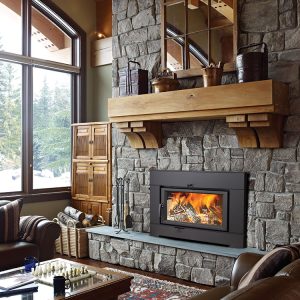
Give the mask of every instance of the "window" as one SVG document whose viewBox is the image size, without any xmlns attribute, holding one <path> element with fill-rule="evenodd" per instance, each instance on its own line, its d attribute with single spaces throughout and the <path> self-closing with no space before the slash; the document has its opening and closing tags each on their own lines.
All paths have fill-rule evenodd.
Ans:
<svg viewBox="0 0 300 300">
<path fill-rule="evenodd" d="M 51 199 L 55 193 L 55 199 L 65 198 L 69 194 L 71 181 L 71 123 L 83 121 L 84 112 L 85 44 L 85 34 L 78 26 L 56 7 L 47 0 L 0 0 L 0 183 L 0 197 L 12 197 L 23 196 L 38 197 L 42 199 Z"/>
</svg>

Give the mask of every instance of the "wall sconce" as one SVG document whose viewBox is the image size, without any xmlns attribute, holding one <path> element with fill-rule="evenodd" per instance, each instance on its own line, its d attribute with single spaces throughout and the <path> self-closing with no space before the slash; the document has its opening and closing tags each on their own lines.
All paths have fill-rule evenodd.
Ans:
<svg viewBox="0 0 300 300">
<path fill-rule="evenodd" d="M 105 34 L 101 33 L 102 32 L 98 32 L 97 31 L 96 36 L 98 40 L 106 38 Z"/>
</svg>

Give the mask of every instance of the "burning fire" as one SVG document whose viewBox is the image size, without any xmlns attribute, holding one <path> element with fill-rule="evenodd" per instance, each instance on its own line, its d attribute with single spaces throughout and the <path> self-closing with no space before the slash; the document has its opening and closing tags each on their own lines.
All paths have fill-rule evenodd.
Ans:
<svg viewBox="0 0 300 300">
<path fill-rule="evenodd" d="M 178 192 L 170 193 L 167 206 L 168 214 L 167 219 L 172 221 L 193 223 L 200 224 L 205 224 L 218 225 L 222 224 L 222 196 L 218 194 L 191 193 Z"/>
</svg>

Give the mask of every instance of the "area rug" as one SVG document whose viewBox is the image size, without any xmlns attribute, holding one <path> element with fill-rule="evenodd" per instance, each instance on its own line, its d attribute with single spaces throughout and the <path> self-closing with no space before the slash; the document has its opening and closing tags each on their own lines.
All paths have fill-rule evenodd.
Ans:
<svg viewBox="0 0 300 300">
<path fill-rule="evenodd" d="M 194 296 L 198 295 L 204 292 L 204 290 L 191 287 L 180 284 L 158 279 L 153 278 L 134 273 L 127 272 L 111 268 L 105 268 L 105 269 L 121 273 L 135 277 L 131 282 L 131 291 L 121 295 L 118 298 L 118 300 L 149 300 L 147 299 L 156 300 L 185 300 L 189 299 Z"/>
</svg>

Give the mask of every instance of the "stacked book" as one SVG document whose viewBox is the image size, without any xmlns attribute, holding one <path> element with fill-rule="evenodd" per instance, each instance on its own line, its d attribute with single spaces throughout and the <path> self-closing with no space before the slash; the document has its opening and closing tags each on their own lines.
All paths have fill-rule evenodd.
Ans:
<svg viewBox="0 0 300 300">
<path fill-rule="evenodd" d="M 1 276 L 0 279 L 0 297 L 4 297 L 17 294 L 23 294 L 35 292 L 38 290 L 38 286 L 35 282 L 37 278 L 30 273 L 16 273 L 14 274 L 8 274 L 5 276 Z"/>
</svg>

